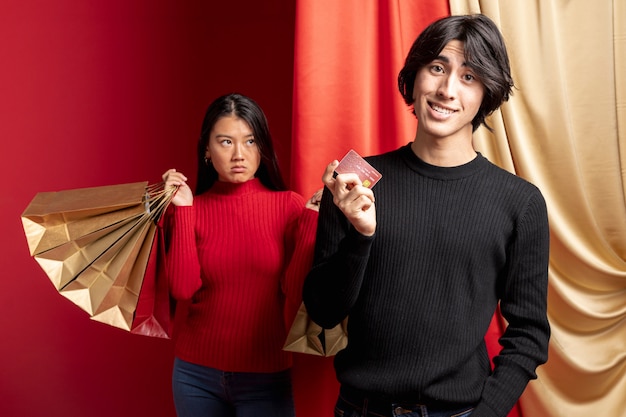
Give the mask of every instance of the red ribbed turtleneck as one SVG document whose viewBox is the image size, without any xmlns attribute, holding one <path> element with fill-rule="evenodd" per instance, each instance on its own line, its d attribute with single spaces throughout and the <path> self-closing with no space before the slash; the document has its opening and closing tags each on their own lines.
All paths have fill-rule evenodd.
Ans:
<svg viewBox="0 0 626 417">
<path fill-rule="evenodd" d="M 285 316 L 285 299 L 289 299 L 287 320 L 291 319 L 301 301 L 303 279 L 311 266 L 317 219 L 317 212 L 305 208 L 305 201 L 301 196 L 291 191 L 277 192 L 266 189 L 257 178 L 241 184 L 216 182 L 210 190 L 196 197 L 192 207 L 175 207 L 168 220 L 170 240 L 167 258 L 171 294 L 178 299 L 192 299 L 187 318 L 177 332 L 176 355 L 186 361 L 227 371 L 246 372 L 272 372 L 288 368 L 291 364 L 291 354 L 282 350 L 286 335 Z"/>
</svg>

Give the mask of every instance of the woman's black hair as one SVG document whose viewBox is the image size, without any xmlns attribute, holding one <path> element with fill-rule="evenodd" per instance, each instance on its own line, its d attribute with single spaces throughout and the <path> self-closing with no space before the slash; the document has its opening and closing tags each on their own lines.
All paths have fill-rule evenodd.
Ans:
<svg viewBox="0 0 626 417">
<path fill-rule="evenodd" d="M 265 114 L 257 103 L 250 98 L 240 94 L 232 93 L 218 98 L 210 104 L 205 114 L 197 147 L 197 155 L 198 171 L 196 189 L 197 196 L 210 188 L 218 179 L 218 175 L 212 164 L 207 164 L 205 160 L 206 151 L 211 131 L 218 120 L 228 116 L 235 116 L 247 122 L 252 131 L 261 156 L 260 165 L 255 175 L 267 188 L 278 191 L 287 189 L 279 168 L 278 162 Z"/>
<path fill-rule="evenodd" d="M 498 28 L 492 20 L 486 16 L 481 14 L 473 15 L 448 16 L 432 23 L 418 36 L 407 55 L 404 66 L 398 74 L 398 86 L 405 103 L 411 107 L 414 103 L 413 92 L 416 75 L 419 70 L 437 58 L 445 46 L 452 40 L 457 40 L 463 42 L 466 62 L 483 84 L 485 88 L 485 94 L 477 115 L 472 121 L 473 132 L 483 123 L 489 130 L 493 130 L 485 123 L 485 118 L 498 108 L 503 102 L 508 100 L 514 86 L 510 68 L 509 60 L 504 40 Z"/>
</svg>

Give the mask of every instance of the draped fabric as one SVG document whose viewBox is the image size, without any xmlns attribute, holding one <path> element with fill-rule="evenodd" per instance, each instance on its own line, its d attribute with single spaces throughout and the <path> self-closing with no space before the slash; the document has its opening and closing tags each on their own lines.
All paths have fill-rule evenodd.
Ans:
<svg viewBox="0 0 626 417">
<path fill-rule="evenodd" d="M 415 133 L 416 120 L 402 100 L 397 87 L 397 75 L 403 65 L 405 56 L 414 40 L 424 27 L 435 19 L 449 14 L 448 2 L 443 0 L 396 0 L 392 1 L 352 0 L 298 0 L 296 10 L 294 69 L 293 131 L 291 183 L 293 188 L 306 196 L 321 186 L 321 176 L 326 166 L 334 159 L 340 159 L 351 147 L 364 156 L 394 149 L 411 141 Z"/>
<path fill-rule="evenodd" d="M 626 416 L 626 102 L 626 2 L 605 0 L 591 2 L 584 0 L 517 1 L 499 0 L 451 0 L 451 14 L 481 12 L 491 17 L 501 28 L 507 43 L 517 88 L 511 100 L 489 119 L 495 134 L 482 129 L 476 133 L 476 147 L 493 161 L 538 185 L 547 199 L 551 228 L 551 255 L 548 304 L 552 333 L 548 363 L 538 369 L 539 378 L 530 384 L 520 401 L 523 416 L 584 416 L 589 415 Z"/>
<path fill-rule="evenodd" d="M 391 1 L 365 0 L 297 0 L 295 33 L 292 155 L 290 179 L 292 188 L 307 197 L 322 186 L 321 177 L 326 166 L 334 159 L 339 159 L 352 148 L 364 156 L 394 149 L 411 141 L 415 135 L 416 120 L 402 100 L 397 88 L 397 75 L 403 64 L 405 56 L 416 36 L 433 20 L 450 14 L 447 0 L 397 0 Z M 332 365 L 332 359 L 296 354 L 294 361 L 294 393 L 298 417 L 315 417 L 321 415 L 331 415 L 339 391 Z"/>
</svg>

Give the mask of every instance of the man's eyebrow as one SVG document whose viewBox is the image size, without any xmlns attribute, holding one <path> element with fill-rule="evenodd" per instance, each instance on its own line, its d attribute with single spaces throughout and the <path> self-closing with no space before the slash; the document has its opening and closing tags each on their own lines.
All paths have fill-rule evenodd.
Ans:
<svg viewBox="0 0 626 417">
<path fill-rule="evenodd" d="M 445 63 L 449 63 L 450 61 L 450 59 L 445 55 L 440 55 L 433 59 L 433 63 L 435 61 L 441 61 Z M 464 67 L 471 67 L 465 60 L 462 65 Z"/>
</svg>

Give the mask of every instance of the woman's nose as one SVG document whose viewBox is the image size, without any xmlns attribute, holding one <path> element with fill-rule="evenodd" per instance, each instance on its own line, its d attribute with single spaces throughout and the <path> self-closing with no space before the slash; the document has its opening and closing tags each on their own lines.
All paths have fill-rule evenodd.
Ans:
<svg viewBox="0 0 626 417">
<path fill-rule="evenodd" d="M 236 145 L 233 148 L 233 156 L 232 154 L 233 159 L 243 159 L 243 154 L 242 145 L 238 144 L 234 144 Z"/>
</svg>

